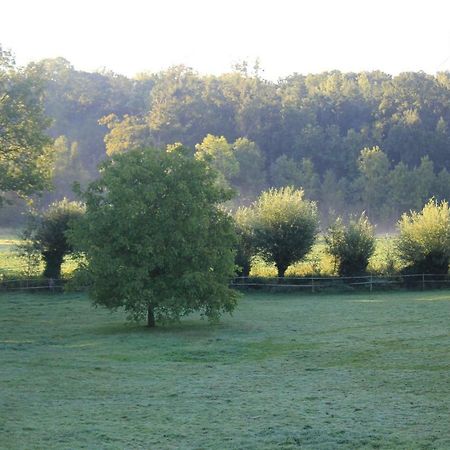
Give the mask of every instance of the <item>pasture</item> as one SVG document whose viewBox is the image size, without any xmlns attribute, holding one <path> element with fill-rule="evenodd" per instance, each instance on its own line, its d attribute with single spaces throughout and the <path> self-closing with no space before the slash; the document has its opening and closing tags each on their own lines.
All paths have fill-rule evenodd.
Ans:
<svg viewBox="0 0 450 450">
<path fill-rule="evenodd" d="M 151 330 L 141 325 L 126 323 L 124 315 L 92 308 L 85 294 L 1 294 L 0 302 L 0 449 L 67 448 L 241 449 L 340 448 L 450 448 L 450 388 L 449 327 L 450 291 L 337 295 L 246 294 L 232 317 L 225 316 L 219 324 L 210 324 L 193 315 L 177 325 L 161 326 Z"/>
</svg>

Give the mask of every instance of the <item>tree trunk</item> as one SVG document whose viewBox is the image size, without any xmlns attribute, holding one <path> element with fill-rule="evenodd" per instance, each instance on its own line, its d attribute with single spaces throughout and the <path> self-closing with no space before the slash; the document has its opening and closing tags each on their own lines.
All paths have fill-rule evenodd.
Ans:
<svg viewBox="0 0 450 450">
<path fill-rule="evenodd" d="M 279 278 L 284 278 L 286 269 L 287 269 L 287 266 L 281 264 L 276 266 L 277 267 L 278 275 Z"/>
<path fill-rule="evenodd" d="M 147 322 L 148 327 L 154 327 L 156 326 L 155 322 L 155 318 L 153 309 L 152 305 L 148 305 L 148 309 Z"/>
<path fill-rule="evenodd" d="M 44 277 L 54 279 L 59 279 L 61 275 L 61 267 L 63 262 L 64 256 L 60 254 L 51 252 L 44 252 L 43 255 L 45 266 L 44 273 Z"/>
<path fill-rule="evenodd" d="M 242 269 L 241 276 L 244 277 L 249 277 L 250 269 L 251 269 L 251 265 L 249 263 L 247 264 L 243 264 Z"/>
</svg>

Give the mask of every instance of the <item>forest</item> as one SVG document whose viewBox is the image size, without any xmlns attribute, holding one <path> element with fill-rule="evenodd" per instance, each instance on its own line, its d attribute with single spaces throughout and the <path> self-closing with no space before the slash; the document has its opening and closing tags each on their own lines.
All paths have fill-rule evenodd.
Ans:
<svg viewBox="0 0 450 450">
<path fill-rule="evenodd" d="M 364 211 L 379 231 L 390 230 L 403 212 L 421 208 L 431 196 L 437 200 L 450 199 L 450 72 L 431 75 L 421 72 L 402 73 L 394 76 L 381 72 L 344 73 L 337 71 L 305 75 L 295 73 L 274 83 L 263 78 L 261 68 L 247 63 L 238 64 L 228 73 L 217 76 L 200 74 L 186 66 L 175 66 L 158 73 L 143 73 L 131 78 L 106 71 L 91 73 L 77 70 L 64 58 L 44 60 L 30 64 L 23 70 L 39 81 L 43 113 L 49 120 L 46 132 L 52 140 L 53 189 L 48 188 L 36 204 L 45 207 L 52 201 L 65 197 L 74 199 L 73 182 L 85 186 L 98 176 L 98 164 L 110 155 L 137 147 L 160 147 L 180 143 L 190 148 L 197 158 L 208 160 L 220 173 L 222 182 L 235 188 L 236 196 L 230 207 L 250 204 L 264 188 L 288 186 L 303 187 L 307 198 L 317 201 L 324 225 L 333 214 L 347 215 Z M 0 209 L 0 219 L 4 225 L 12 225 L 20 220 L 24 205 L 17 201 Z"/>
</svg>

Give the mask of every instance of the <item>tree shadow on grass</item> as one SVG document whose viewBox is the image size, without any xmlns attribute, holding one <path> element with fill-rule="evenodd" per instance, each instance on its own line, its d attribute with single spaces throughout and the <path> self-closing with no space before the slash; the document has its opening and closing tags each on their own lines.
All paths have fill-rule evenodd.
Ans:
<svg viewBox="0 0 450 450">
<path fill-rule="evenodd" d="M 174 335 L 180 334 L 188 336 L 205 336 L 216 333 L 218 331 L 230 328 L 230 324 L 226 322 L 208 322 L 208 320 L 197 319 L 185 319 L 178 322 L 172 322 L 160 324 L 153 328 L 148 327 L 144 322 L 134 322 L 106 323 L 102 325 L 97 325 L 91 329 L 93 334 L 100 335 L 155 335 L 153 336 L 173 334 Z"/>
</svg>

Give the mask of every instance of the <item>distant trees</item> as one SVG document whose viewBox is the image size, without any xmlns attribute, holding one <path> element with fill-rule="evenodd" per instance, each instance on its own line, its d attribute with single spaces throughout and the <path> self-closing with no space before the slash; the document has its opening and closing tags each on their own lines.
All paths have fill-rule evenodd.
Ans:
<svg viewBox="0 0 450 450">
<path fill-rule="evenodd" d="M 345 277 L 365 274 L 369 261 L 375 250 L 375 242 L 374 229 L 363 212 L 359 218 L 352 217 L 346 226 L 341 218 L 337 218 L 329 227 L 328 232 L 325 236 L 325 241 L 328 253 L 334 257 L 337 267 L 337 271 L 339 275 Z"/>
<path fill-rule="evenodd" d="M 256 202 L 252 205 L 253 213 L 253 229 L 255 246 L 266 261 L 275 263 L 278 273 L 278 277 L 284 277 L 286 269 L 292 264 L 301 260 L 311 249 L 318 231 L 318 211 L 315 203 L 305 199 L 303 191 L 288 187 L 277 189 L 271 189 L 262 193 Z"/>
<path fill-rule="evenodd" d="M 233 186 L 241 195 L 241 199 L 251 197 L 259 193 L 266 183 L 264 165 L 264 158 L 258 146 L 253 142 L 246 138 L 238 138 L 234 143 L 230 144 L 224 136 L 219 136 L 207 135 L 200 144 L 196 145 L 195 157 L 206 162 L 206 164 L 217 171 L 220 182 L 225 186 Z"/>
<path fill-rule="evenodd" d="M 22 69 L 17 67 L 11 54 L 0 47 L 0 206 L 4 198 L 4 193 L 12 191 L 21 196 L 26 196 L 43 190 L 49 186 L 51 171 L 51 139 L 44 133 L 51 123 L 44 114 L 42 98 L 43 90 L 43 80 L 40 72 L 33 67 Z"/>
<path fill-rule="evenodd" d="M 294 74 L 276 82 L 264 80 L 258 67 L 252 71 L 245 62 L 236 66 L 234 71 L 218 76 L 204 76 L 185 66 L 175 66 L 161 72 L 144 74 L 132 79 L 106 71 L 91 73 L 76 70 L 67 60 L 60 58 L 44 60 L 18 70 L 6 52 L 2 52 L 2 86 L 16 86 L 0 104 L 0 118 L 15 109 L 28 117 L 38 117 L 31 111 L 43 110 L 52 121 L 47 131 L 52 138 L 66 137 L 68 151 L 60 152 L 56 162 L 56 192 L 45 200 L 71 196 L 71 181 L 78 180 L 84 183 L 97 177 L 97 164 L 110 155 L 137 147 L 155 146 L 159 148 L 178 142 L 198 150 L 199 155 L 207 153 L 205 136 L 217 147 L 210 159 L 212 166 L 221 169 L 223 179 L 237 191 L 236 204 L 249 204 L 265 189 L 290 185 L 303 189 L 309 199 L 317 200 L 323 217 L 331 210 L 343 215 L 358 214 L 365 210 L 371 222 L 390 228 L 402 213 L 412 208 L 420 209 L 428 198 L 450 199 L 450 152 L 449 72 L 442 72 L 434 76 L 421 73 L 406 73 L 394 76 L 380 72 L 343 73 L 336 71 L 308 75 Z M 46 157 L 19 159 L 17 153 L 3 151 L 2 171 L 0 190 L 22 192 L 42 189 L 52 168 Z M 26 90 L 30 95 L 20 99 L 26 107 L 16 108 L 12 98 L 18 99 Z M 19 175 L 29 173 L 37 160 L 39 168 L 29 176 Z M 46 124 L 39 119 L 39 129 L 45 129 Z M 34 145 L 28 148 L 47 148 Z M 6 140 L 2 130 L 0 139 Z"/>
<path fill-rule="evenodd" d="M 115 114 L 111 114 L 98 120 L 100 125 L 106 125 L 110 131 L 104 138 L 107 156 L 141 147 L 146 147 L 151 146 L 153 142 L 149 127 L 144 120 L 138 117 L 125 115 L 121 121 Z"/>
<path fill-rule="evenodd" d="M 450 210 L 448 202 L 444 201 L 438 203 L 432 198 L 423 208 L 420 212 L 412 212 L 408 214 L 404 213 L 398 223 L 399 236 L 397 242 L 397 251 L 400 259 L 405 266 L 405 271 L 415 273 L 448 274 L 450 258 Z"/>
<path fill-rule="evenodd" d="M 90 295 L 95 303 L 113 309 L 123 307 L 133 319 L 147 318 L 148 326 L 154 326 L 157 320 L 175 320 L 194 311 L 199 311 L 210 319 L 217 319 L 222 312 L 231 312 L 236 304 L 236 293 L 228 288 L 229 279 L 234 275 L 234 251 L 236 240 L 231 217 L 219 208 L 220 203 L 230 198 L 230 192 L 216 183 L 216 173 L 208 168 L 204 162 L 192 157 L 192 153 L 181 146 L 172 146 L 166 151 L 154 149 L 137 149 L 114 155 L 102 165 L 100 178 L 89 186 L 83 195 L 86 205 L 86 215 L 72 235 L 73 240 L 86 255 L 86 263 L 81 273 L 90 286 Z"/>
</svg>

